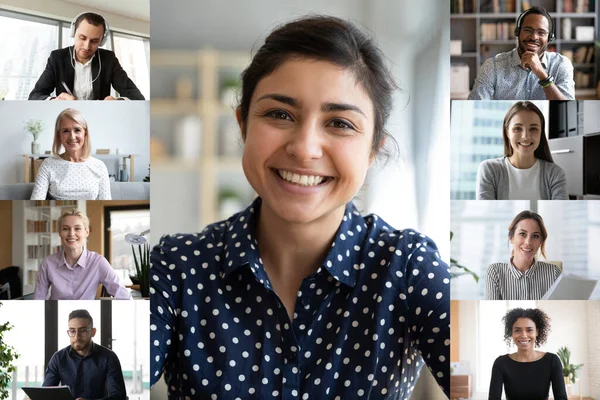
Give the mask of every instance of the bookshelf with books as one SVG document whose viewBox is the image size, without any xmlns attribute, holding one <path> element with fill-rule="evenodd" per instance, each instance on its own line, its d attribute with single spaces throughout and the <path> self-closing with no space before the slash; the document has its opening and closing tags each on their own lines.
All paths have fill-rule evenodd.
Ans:
<svg viewBox="0 0 600 400">
<path fill-rule="evenodd" d="M 13 209 L 12 233 L 13 239 L 12 259 L 13 265 L 21 266 L 21 278 L 23 285 L 23 294 L 25 295 L 33 293 L 35 286 L 39 266 L 45 257 L 52 254 L 60 249 L 61 243 L 58 233 L 57 221 L 64 209 L 77 208 L 85 212 L 85 201 L 49 200 L 43 201 L 14 201 L 12 205 Z"/>
<path fill-rule="evenodd" d="M 595 40 L 598 35 L 598 14 L 596 0 L 454 0 L 451 3 L 451 62 L 452 66 L 451 87 L 451 99 L 465 99 L 472 88 L 479 69 L 485 60 L 499 53 L 509 51 L 516 47 L 517 41 L 514 34 L 516 20 L 521 12 L 533 6 L 542 6 L 549 12 L 555 23 L 556 40 L 548 44 L 548 50 L 558 52 L 569 58 L 573 64 L 577 99 L 589 99 L 596 98 L 596 88 L 598 81 L 598 65 L 595 55 Z"/>
</svg>

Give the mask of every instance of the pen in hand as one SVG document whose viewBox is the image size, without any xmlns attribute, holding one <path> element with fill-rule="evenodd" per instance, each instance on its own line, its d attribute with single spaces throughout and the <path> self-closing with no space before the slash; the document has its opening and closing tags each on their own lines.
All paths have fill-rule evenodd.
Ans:
<svg viewBox="0 0 600 400">
<path fill-rule="evenodd" d="M 61 81 L 62 84 L 65 89 L 69 95 L 74 96 L 70 90 L 69 88 L 64 81 Z"/>
</svg>

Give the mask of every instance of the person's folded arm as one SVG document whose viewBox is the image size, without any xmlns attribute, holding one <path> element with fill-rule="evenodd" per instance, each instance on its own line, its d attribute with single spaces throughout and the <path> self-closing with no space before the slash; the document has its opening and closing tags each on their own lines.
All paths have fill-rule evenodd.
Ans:
<svg viewBox="0 0 600 400">
<path fill-rule="evenodd" d="M 494 86 L 496 78 L 494 72 L 494 63 L 493 58 L 488 58 L 480 68 L 475 80 L 475 82 L 472 90 L 468 96 L 468 100 L 493 100 L 495 91 Z"/>
<path fill-rule="evenodd" d="M 60 367 L 59 363 L 60 363 L 58 355 L 55 353 L 51 358 L 46 369 L 44 379 L 42 386 L 57 386 L 61 383 L 60 376 Z"/>
<path fill-rule="evenodd" d="M 116 299 L 132 299 L 132 298 L 129 292 L 122 283 L 114 270 L 106 258 L 102 257 L 98 265 L 98 268 L 101 268 L 100 277 L 100 283 L 104 285 L 108 293 Z"/>
<path fill-rule="evenodd" d="M 489 166 L 487 162 L 489 160 L 485 160 L 479 165 L 476 178 L 476 200 L 497 200 L 497 189 L 492 169 Z"/>
<path fill-rule="evenodd" d="M 573 67 L 571 63 L 568 59 L 560 57 L 560 66 L 558 69 L 557 75 L 554 78 L 554 82 L 551 86 L 555 86 L 558 91 L 564 96 L 564 100 L 575 100 L 575 85 L 573 77 Z"/>
<path fill-rule="evenodd" d="M 50 284 L 48 274 L 48 270 L 47 259 L 45 258 L 42 262 L 38 270 L 37 278 L 34 293 L 34 300 L 46 300 Z"/>
<path fill-rule="evenodd" d="M 493 267 L 489 267 L 485 277 L 486 283 L 486 300 L 502 300 L 502 297 L 499 288 L 498 280 L 499 278 L 497 270 Z"/>
<path fill-rule="evenodd" d="M 552 364 L 551 379 L 552 389 L 554 400 L 568 400 L 564 378 L 562 365 L 560 360 L 557 355 L 553 355 Z"/>
<path fill-rule="evenodd" d="M 50 184 L 50 177 L 51 173 L 48 167 L 46 160 L 43 161 L 38 171 L 30 200 L 46 200 Z"/>
<path fill-rule="evenodd" d="M 489 389 L 489 393 L 488 400 L 502 400 L 503 379 L 502 372 L 501 373 L 500 363 L 499 359 L 496 359 L 493 366 Z"/>
<path fill-rule="evenodd" d="M 126 389 L 121 366 L 118 358 L 115 353 L 112 353 L 108 361 L 106 376 L 106 388 L 107 396 L 99 400 L 126 400 Z"/>
<path fill-rule="evenodd" d="M 566 175 L 563 169 L 555 164 L 556 168 L 556 174 L 554 174 L 550 183 L 551 200 L 569 200 L 566 179 Z"/>
<path fill-rule="evenodd" d="M 108 171 L 105 164 L 102 162 L 102 174 L 99 180 L 99 185 L 98 200 L 112 200 L 111 196 L 111 192 L 110 181 Z"/>
<path fill-rule="evenodd" d="M 48 99 L 55 89 L 55 75 L 54 73 L 55 69 L 53 57 L 53 54 L 51 54 L 48 59 L 46 67 L 42 74 L 36 83 L 33 89 L 29 95 L 28 100 L 44 100 Z"/>
</svg>

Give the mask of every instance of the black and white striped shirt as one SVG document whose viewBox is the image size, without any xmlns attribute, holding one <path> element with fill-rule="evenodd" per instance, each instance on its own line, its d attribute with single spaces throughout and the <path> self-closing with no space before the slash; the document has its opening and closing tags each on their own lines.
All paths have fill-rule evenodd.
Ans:
<svg viewBox="0 0 600 400">
<path fill-rule="evenodd" d="M 561 271 L 557 266 L 545 262 L 537 261 L 525 272 L 519 271 L 509 260 L 509 263 L 497 263 L 490 265 L 487 272 L 486 283 L 486 299 L 491 300 L 537 300 L 541 299 L 559 276 Z"/>
</svg>

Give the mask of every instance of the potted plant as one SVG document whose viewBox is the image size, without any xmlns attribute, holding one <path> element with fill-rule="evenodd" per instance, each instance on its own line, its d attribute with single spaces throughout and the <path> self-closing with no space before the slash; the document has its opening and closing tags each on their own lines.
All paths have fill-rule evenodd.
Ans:
<svg viewBox="0 0 600 400">
<path fill-rule="evenodd" d="M 149 297 L 149 280 L 150 258 L 150 248 L 148 242 L 138 245 L 131 245 L 135 265 L 136 273 L 135 277 L 137 281 L 136 283 L 132 278 L 132 282 L 139 284 L 142 297 Z M 138 250 L 138 254 L 136 256 L 135 248 L 136 246 Z"/>
<path fill-rule="evenodd" d="M 40 152 L 38 139 L 41 132 L 44 128 L 43 122 L 40 120 L 35 120 L 31 119 L 25 123 L 25 128 L 28 132 L 32 134 L 34 139 L 31 145 L 31 150 L 32 154 L 39 154 Z"/>
<path fill-rule="evenodd" d="M 229 77 L 231 78 L 224 79 L 221 86 L 221 103 L 225 106 L 233 108 L 237 106 L 237 100 L 241 87 L 241 83 L 239 77 Z"/>
<path fill-rule="evenodd" d="M 578 371 L 582 368 L 584 364 L 580 364 L 574 365 L 570 363 L 570 359 L 571 353 L 569 349 L 565 346 L 558 348 L 557 354 L 563 366 L 563 375 L 565 380 L 565 384 L 568 385 L 576 382 L 578 378 Z"/>
<path fill-rule="evenodd" d="M 455 270 L 450 272 L 451 278 L 456 278 L 465 275 L 470 275 L 474 278 L 477 283 L 479 282 L 479 277 L 477 274 L 466 267 L 459 264 L 457 260 L 450 258 L 450 267 Z M 453 233 L 451 230 L 450 235 L 450 242 L 453 237 Z"/>
<path fill-rule="evenodd" d="M 7 322 L 0 325 L 0 398 L 5 399 L 9 398 L 9 393 L 8 389 L 12 373 L 17 370 L 14 362 L 19 356 L 13 347 L 7 344 L 4 339 L 4 333 L 10 331 L 13 327 Z M 3 305 L 0 302 L 0 307 Z"/>
</svg>

